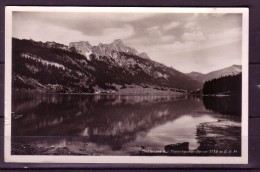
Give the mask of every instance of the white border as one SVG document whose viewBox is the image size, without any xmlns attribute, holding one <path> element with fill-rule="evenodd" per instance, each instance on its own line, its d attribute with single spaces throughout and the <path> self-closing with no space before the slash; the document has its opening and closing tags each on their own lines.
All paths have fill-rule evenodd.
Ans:
<svg viewBox="0 0 260 172">
<path fill-rule="evenodd" d="M 133 163 L 138 164 L 248 164 L 248 33 L 249 21 L 248 8 L 170 8 L 148 7 L 29 7 L 7 6 L 5 14 L 5 58 L 5 128 L 4 151 L 4 155 L 5 162 L 15 162 L 38 163 L 122 163 L 129 164 Z M 56 12 L 88 12 L 127 13 L 131 12 L 140 13 L 241 13 L 243 18 L 242 23 L 242 132 L 241 136 L 242 140 L 242 153 L 241 157 L 192 157 L 149 156 L 75 156 L 65 156 L 35 155 L 31 156 L 11 155 L 11 84 L 12 58 L 11 54 L 12 22 L 12 11 Z"/>
</svg>

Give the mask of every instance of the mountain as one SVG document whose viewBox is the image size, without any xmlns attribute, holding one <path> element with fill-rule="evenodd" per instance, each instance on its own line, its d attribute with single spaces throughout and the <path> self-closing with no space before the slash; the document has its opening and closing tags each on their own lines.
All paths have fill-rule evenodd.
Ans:
<svg viewBox="0 0 260 172">
<path fill-rule="evenodd" d="M 142 58 L 150 60 L 150 57 L 146 54 L 148 53 L 143 52 L 137 55 L 141 57 L 142 57 Z"/>
<path fill-rule="evenodd" d="M 79 41 L 81 42 L 71 42 L 69 45 L 69 50 L 72 51 L 76 52 L 83 55 L 87 57 L 89 61 L 89 59 L 91 57 L 89 57 L 92 52 L 92 50 L 90 50 L 94 47 L 87 41 L 86 42 L 82 41 Z"/>
<path fill-rule="evenodd" d="M 91 93 L 100 88 L 107 90 L 107 89 L 118 90 L 118 86 L 125 87 L 125 85 L 137 85 L 145 87 L 165 87 L 186 90 L 194 90 L 202 87 L 202 84 L 192 79 L 188 76 L 172 68 L 146 58 L 140 57 L 135 49 L 127 46 L 120 40 L 116 40 L 108 44 L 101 43 L 96 46 L 92 46 L 87 42 L 72 42 L 68 46 L 53 42 L 42 43 L 31 40 L 22 40 L 13 38 L 12 43 L 13 87 L 15 90 L 47 92 Z"/>
<path fill-rule="evenodd" d="M 100 43 L 99 45 L 95 46 L 90 45 L 88 41 L 84 42 L 83 41 L 77 42 L 71 42 L 69 45 L 69 49 L 73 51 L 73 50 L 85 56 L 90 60 L 89 58 L 90 54 L 94 53 L 96 57 L 103 56 L 110 56 L 114 58 L 117 58 L 114 56 L 116 56 L 115 52 L 124 52 L 130 54 L 137 55 L 138 52 L 134 49 L 126 46 L 127 45 L 124 45 L 123 41 L 119 39 L 117 39 L 112 42 L 113 43 L 108 44 L 104 44 Z"/>
<path fill-rule="evenodd" d="M 33 41 L 32 39 L 28 40 L 31 41 L 32 44 L 35 45 L 48 48 L 53 48 L 58 49 L 67 50 L 70 48 L 66 45 L 62 44 L 54 42 L 55 41 L 49 42 L 50 41 L 44 42 L 46 43 L 40 41 L 40 42 Z"/>
<path fill-rule="evenodd" d="M 59 49 L 68 50 L 68 46 L 67 46 L 63 44 L 57 43 L 53 41 L 51 42 L 47 41 L 44 45 L 48 48 L 54 48 Z"/>
<path fill-rule="evenodd" d="M 200 82 L 202 82 L 201 78 L 204 74 L 197 72 L 190 72 L 192 73 L 187 73 L 187 75 L 191 77 L 191 78 Z"/>
<path fill-rule="evenodd" d="M 196 72 L 187 73 L 187 75 L 191 77 L 193 79 L 203 83 L 206 81 L 216 78 L 220 78 L 221 76 L 232 75 L 236 75 L 242 72 L 242 66 L 240 65 L 232 65 L 232 66 L 218 70 L 210 72 L 206 74 L 204 74 Z"/>
</svg>

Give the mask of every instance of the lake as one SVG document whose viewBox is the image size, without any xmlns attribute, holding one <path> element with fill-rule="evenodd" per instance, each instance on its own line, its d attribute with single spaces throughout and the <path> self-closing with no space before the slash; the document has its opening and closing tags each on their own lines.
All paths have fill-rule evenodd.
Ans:
<svg viewBox="0 0 260 172">
<path fill-rule="evenodd" d="M 29 94 L 14 94 L 12 102 L 12 145 L 16 145 L 12 149 L 12 154 L 41 154 L 44 152 L 48 154 L 108 155 L 136 155 L 139 150 L 146 148 L 157 150 L 163 150 L 165 145 L 185 142 L 189 142 L 189 150 L 196 150 L 200 145 L 196 134 L 198 125 L 207 122 L 214 122 L 219 120 L 236 121 L 240 122 L 241 110 L 239 105 L 234 103 L 230 97 L 213 97 L 191 96 L 142 96 L 132 95 L 128 96 L 120 95 L 83 95 L 39 94 Z M 24 149 L 20 152 L 18 149 Z M 17 147 L 18 143 L 21 148 Z"/>
</svg>

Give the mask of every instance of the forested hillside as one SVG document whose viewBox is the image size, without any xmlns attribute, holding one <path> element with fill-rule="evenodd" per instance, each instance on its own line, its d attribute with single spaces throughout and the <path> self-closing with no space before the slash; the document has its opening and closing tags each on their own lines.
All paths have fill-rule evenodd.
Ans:
<svg viewBox="0 0 260 172">
<path fill-rule="evenodd" d="M 78 48 L 76 43 L 70 44 L 71 47 L 61 44 L 53 42 L 36 42 L 32 40 L 20 40 L 13 37 L 12 47 L 13 89 L 17 91 L 55 92 L 72 93 L 93 93 L 96 86 L 105 89 L 115 89 L 114 85 L 117 84 L 122 85 L 126 84 L 151 85 L 174 88 L 188 90 L 194 90 L 201 87 L 201 84 L 182 73 L 174 69 L 146 58 L 140 57 L 137 51 L 124 45 L 122 41 L 117 40 L 110 44 L 100 44 L 97 46 L 92 46 L 88 45 L 91 49 L 85 51 L 83 47 Z"/>
<path fill-rule="evenodd" d="M 225 76 L 207 81 L 204 83 L 203 88 L 203 94 L 208 95 L 214 94 L 231 95 L 241 95 L 242 87 L 242 73 L 240 73 L 236 75 L 231 75 Z"/>
</svg>

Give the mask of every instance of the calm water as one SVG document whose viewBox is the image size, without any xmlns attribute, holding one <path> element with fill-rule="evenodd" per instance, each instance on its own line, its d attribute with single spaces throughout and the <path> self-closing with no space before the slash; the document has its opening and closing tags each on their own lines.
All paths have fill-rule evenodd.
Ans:
<svg viewBox="0 0 260 172">
<path fill-rule="evenodd" d="M 12 110 L 15 114 L 16 118 L 12 119 L 12 142 L 27 143 L 39 146 L 49 147 L 51 146 L 55 147 L 64 146 L 69 147 L 72 151 L 88 150 L 105 155 L 126 155 L 133 154 L 143 146 L 155 149 L 163 149 L 164 145 L 185 142 L 189 142 L 189 149 L 194 151 L 199 145 L 196 139 L 196 127 L 199 123 L 216 121 L 223 118 L 233 120 L 239 111 L 236 110 L 224 109 L 231 106 L 226 106 L 222 109 L 218 102 L 229 102 L 228 98 L 221 98 L 221 101 L 205 97 L 196 97 L 146 96 L 130 96 L 108 95 L 61 95 L 19 94 L 13 96 L 13 101 Z"/>
</svg>

